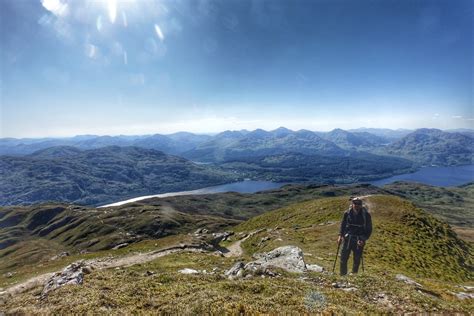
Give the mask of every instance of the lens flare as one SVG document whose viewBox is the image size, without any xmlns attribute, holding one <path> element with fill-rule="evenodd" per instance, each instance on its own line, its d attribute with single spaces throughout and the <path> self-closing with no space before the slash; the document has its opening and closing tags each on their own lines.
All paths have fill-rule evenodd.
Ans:
<svg viewBox="0 0 474 316">
<path fill-rule="evenodd" d="M 157 34 L 158 38 L 162 41 L 164 40 L 164 35 L 160 27 L 156 24 L 154 26 L 156 34 Z"/>
<path fill-rule="evenodd" d="M 114 23 L 116 19 L 117 11 L 117 1 L 115 0 L 107 0 L 107 6 L 109 18 L 111 23 Z"/>
</svg>

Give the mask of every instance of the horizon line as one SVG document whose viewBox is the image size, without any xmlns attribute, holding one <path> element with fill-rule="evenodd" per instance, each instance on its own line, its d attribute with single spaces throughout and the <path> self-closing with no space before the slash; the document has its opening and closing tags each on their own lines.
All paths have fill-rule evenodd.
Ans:
<svg viewBox="0 0 474 316">
<path fill-rule="evenodd" d="M 318 133 L 318 132 L 325 133 L 336 130 L 351 131 L 355 131 L 363 129 L 374 130 L 406 131 L 415 131 L 423 129 L 432 129 L 444 131 L 474 131 L 474 128 L 450 128 L 446 129 L 426 127 L 420 127 L 411 129 L 407 128 L 386 128 L 364 127 L 351 128 L 351 129 L 334 128 L 330 130 L 311 130 L 303 128 L 295 130 L 281 126 L 277 128 L 266 130 L 262 128 L 257 128 L 253 130 L 243 129 L 234 130 L 230 129 L 224 130 L 217 132 L 193 132 L 182 130 L 169 133 L 165 133 L 135 134 L 122 134 L 124 133 L 116 134 L 78 134 L 66 136 L 48 136 L 26 137 L 14 137 L 10 136 L 4 137 L 0 137 L 0 140 L 13 139 L 21 140 L 24 139 L 63 139 L 79 137 L 142 137 L 159 135 L 166 136 L 182 133 L 187 133 L 195 135 L 203 135 L 214 136 L 226 132 L 253 132 L 259 130 L 267 132 L 273 132 L 280 129 L 284 129 L 292 132 L 307 131 Z"/>
</svg>

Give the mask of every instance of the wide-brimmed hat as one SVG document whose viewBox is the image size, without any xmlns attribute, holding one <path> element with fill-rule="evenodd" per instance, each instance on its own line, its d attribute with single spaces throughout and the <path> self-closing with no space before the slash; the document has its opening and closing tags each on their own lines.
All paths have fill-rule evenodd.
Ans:
<svg viewBox="0 0 474 316">
<path fill-rule="evenodd" d="M 358 197 L 353 197 L 352 199 L 351 197 L 351 202 L 354 204 L 358 205 L 362 205 L 363 201 Z"/>
</svg>

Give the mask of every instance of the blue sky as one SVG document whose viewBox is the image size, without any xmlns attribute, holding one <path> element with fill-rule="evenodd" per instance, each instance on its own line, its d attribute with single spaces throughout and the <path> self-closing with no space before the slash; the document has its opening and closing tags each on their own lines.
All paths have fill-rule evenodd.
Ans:
<svg viewBox="0 0 474 316">
<path fill-rule="evenodd" d="M 0 137 L 25 137 L 68 136 L 80 134 L 136 134 L 169 133 L 184 130 L 194 132 L 216 132 L 228 129 L 272 129 L 283 125 L 292 129 L 329 130 L 338 127 L 347 129 L 361 127 L 405 128 L 431 127 L 442 128 L 474 128 L 473 83 L 473 2 L 469 0 L 446 1 L 390 0 L 331 1 L 235 0 L 220 1 L 108 0 L 42 0 L 1 0 L 0 5 L 1 43 L 1 124 Z"/>
</svg>

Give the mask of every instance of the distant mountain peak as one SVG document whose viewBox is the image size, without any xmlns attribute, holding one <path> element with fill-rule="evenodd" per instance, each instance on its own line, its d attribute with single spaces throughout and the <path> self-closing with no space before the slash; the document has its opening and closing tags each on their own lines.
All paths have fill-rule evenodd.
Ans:
<svg viewBox="0 0 474 316">
<path fill-rule="evenodd" d="M 277 136 L 284 136 L 293 133 L 293 131 L 287 128 L 283 127 L 280 127 L 276 129 L 271 131 L 271 133 Z"/>
</svg>

